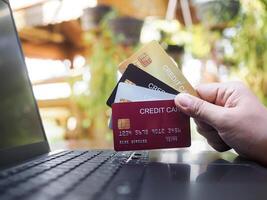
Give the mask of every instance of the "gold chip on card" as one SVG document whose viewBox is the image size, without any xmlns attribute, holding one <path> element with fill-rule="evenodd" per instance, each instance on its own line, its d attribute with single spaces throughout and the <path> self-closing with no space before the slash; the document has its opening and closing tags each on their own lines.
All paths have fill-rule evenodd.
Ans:
<svg viewBox="0 0 267 200">
<path fill-rule="evenodd" d="M 147 67 L 148 65 L 152 63 L 152 59 L 150 57 L 147 53 L 144 53 L 142 54 L 137 58 L 139 62 L 143 67 Z"/>
<path fill-rule="evenodd" d="M 118 119 L 118 128 L 119 130 L 124 129 L 130 129 L 131 127 L 130 123 L 130 119 Z"/>
<path fill-rule="evenodd" d="M 131 81 L 127 79 L 123 82 L 125 83 L 133 85 L 137 85 Z"/>
<path fill-rule="evenodd" d="M 118 101 L 121 103 L 123 103 L 132 102 L 127 99 L 122 98 Z"/>
</svg>

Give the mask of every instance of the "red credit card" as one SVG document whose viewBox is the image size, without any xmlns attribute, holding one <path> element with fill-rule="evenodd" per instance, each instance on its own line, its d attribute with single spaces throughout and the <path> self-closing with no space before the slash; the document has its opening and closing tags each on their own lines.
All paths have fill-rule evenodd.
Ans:
<svg viewBox="0 0 267 200">
<path fill-rule="evenodd" d="M 114 149 L 117 151 L 139 150 L 152 149 L 171 148 L 184 147 L 188 147 L 191 145 L 190 126 L 190 121 L 189 117 L 178 110 L 174 103 L 174 100 L 162 100 L 158 101 L 131 102 L 117 103 L 112 104 L 112 119 L 114 143 Z"/>
</svg>

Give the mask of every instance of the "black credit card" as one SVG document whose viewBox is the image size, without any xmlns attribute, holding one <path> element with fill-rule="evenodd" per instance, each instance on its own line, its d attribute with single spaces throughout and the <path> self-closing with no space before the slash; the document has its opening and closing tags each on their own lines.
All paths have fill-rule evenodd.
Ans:
<svg viewBox="0 0 267 200">
<path fill-rule="evenodd" d="M 111 94 L 106 103 L 107 105 L 111 107 L 111 106 L 114 102 L 117 90 L 118 84 L 121 82 L 123 82 L 151 89 L 169 93 L 172 94 L 176 94 L 180 93 L 168 85 L 151 75 L 132 64 L 129 64 L 116 86 L 113 90 Z"/>
</svg>

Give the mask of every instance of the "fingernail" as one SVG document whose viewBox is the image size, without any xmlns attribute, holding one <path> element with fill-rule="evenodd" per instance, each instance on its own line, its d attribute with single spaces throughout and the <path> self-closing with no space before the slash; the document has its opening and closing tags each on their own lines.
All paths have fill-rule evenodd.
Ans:
<svg viewBox="0 0 267 200">
<path fill-rule="evenodd" d="M 190 108 L 192 106 L 193 102 L 192 97 L 191 99 L 190 95 L 183 93 L 181 93 L 177 95 L 175 99 L 175 100 L 181 107 L 186 108 Z"/>
</svg>

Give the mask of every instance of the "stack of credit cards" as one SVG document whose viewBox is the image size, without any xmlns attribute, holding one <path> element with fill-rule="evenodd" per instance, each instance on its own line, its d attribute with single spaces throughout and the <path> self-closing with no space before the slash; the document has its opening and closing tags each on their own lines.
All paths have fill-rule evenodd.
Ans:
<svg viewBox="0 0 267 200">
<path fill-rule="evenodd" d="M 183 75 L 176 64 L 156 41 L 152 41 L 146 45 L 126 60 L 120 64 L 119 69 L 123 74 L 107 101 L 107 105 L 112 107 L 112 116 L 109 126 L 113 129 L 114 147 L 115 151 L 139 150 L 152 149 L 170 148 L 187 147 L 191 145 L 190 126 L 190 121 L 188 116 L 179 111 L 174 102 L 175 96 L 180 92 L 186 92 L 196 96 L 196 92 Z"/>
</svg>

